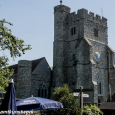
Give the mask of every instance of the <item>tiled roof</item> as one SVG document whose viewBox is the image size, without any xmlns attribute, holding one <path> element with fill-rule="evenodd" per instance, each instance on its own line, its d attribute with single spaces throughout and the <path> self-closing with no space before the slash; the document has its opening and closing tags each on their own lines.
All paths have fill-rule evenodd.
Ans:
<svg viewBox="0 0 115 115">
<path fill-rule="evenodd" d="M 102 110 L 115 110 L 115 102 L 106 102 L 104 103 L 103 103 L 98 107 Z"/>
<path fill-rule="evenodd" d="M 35 60 L 31 60 L 32 64 L 32 72 L 36 67 L 39 63 L 40 63 L 43 58 L 46 58 L 44 57 L 42 58 L 40 58 Z M 14 74 L 18 74 L 18 64 L 13 65 L 9 66 L 10 71 L 13 67 L 14 71 Z"/>
<path fill-rule="evenodd" d="M 40 63 L 43 58 L 46 58 L 44 57 L 42 58 L 40 58 L 35 60 L 31 60 L 32 62 L 32 72 L 36 67 L 39 63 Z"/>
</svg>

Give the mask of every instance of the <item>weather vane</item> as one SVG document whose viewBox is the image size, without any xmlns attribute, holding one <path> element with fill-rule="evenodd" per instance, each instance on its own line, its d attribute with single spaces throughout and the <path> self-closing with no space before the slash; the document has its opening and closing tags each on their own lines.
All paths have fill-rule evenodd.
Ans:
<svg viewBox="0 0 115 115">
<path fill-rule="evenodd" d="M 62 0 L 60 0 L 60 5 L 62 5 Z"/>
</svg>

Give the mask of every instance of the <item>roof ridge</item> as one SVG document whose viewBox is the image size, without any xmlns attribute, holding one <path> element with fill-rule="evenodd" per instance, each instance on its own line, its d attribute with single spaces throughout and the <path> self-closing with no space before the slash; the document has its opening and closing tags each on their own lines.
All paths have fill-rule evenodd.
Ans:
<svg viewBox="0 0 115 115">
<path fill-rule="evenodd" d="M 7 67 L 18 65 L 19 64 L 14 64 Z"/>
<path fill-rule="evenodd" d="M 43 57 L 38 59 L 32 60 L 30 60 L 32 64 L 32 72 L 34 70 L 43 59 L 45 59 L 45 57 Z M 18 64 L 15 64 L 13 65 L 8 66 L 10 70 L 12 67 L 14 70 L 14 74 L 18 73 L 17 72 L 18 66 Z"/>
<path fill-rule="evenodd" d="M 41 59 L 45 58 L 46 57 L 42 57 L 42 58 L 31 60 L 30 61 L 40 60 Z"/>
<path fill-rule="evenodd" d="M 35 69 L 42 60 L 42 59 L 46 57 L 43 57 L 35 60 L 30 61 L 32 62 L 32 71 Z"/>
</svg>

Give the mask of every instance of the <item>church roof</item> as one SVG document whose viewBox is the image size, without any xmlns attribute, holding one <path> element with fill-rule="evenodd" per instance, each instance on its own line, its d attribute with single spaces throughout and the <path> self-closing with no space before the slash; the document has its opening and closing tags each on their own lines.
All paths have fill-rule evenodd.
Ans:
<svg viewBox="0 0 115 115">
<path fill-rule="evenodd" d="M 102 110 L 107 110 L 107 109 L 111 110 L 115 110 L 115 102 L 106 102 L 104 103 L 103 103 L 98 107 Z"/>
<path fill-rule="evenodd" d="M 34 60 L 31 60 L 32 64 L 32 72 L 36 67 L 39 63 L 40 63 L 43 58 L 46 58 L 44 57 Z M 14 69 L 14 74 L 18 74 L 18 64 L 13 65 L 9 66 L 10 71 L 12 69 Z"/>
<path fill-rule="evenodd" d="M 35 60 L 31 60 L 32 62 L 32 72 L 36 67 L 39 63 L 40 63 L 43 58 L 46 58 L 44 57 L 42 58 L 40 58 Z"/>
</svg>

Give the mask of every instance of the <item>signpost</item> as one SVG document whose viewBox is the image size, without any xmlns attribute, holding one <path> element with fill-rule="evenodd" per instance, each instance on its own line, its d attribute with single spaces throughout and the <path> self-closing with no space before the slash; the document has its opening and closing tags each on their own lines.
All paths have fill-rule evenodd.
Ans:
<svg viewBox="0 0 115 115">
<path fill-rule="evenodd" d="M 79 93 L 75 93 L 74 91 L 73 96 L 80 96 L 80 94 Z M 88 94 L 84 94 L 83 92 L 83 97 L 89 97 L 89 95 Z"/>
<path fill-rule="evenodd" d="M 73 95 L 76 96 L 80 96 L 80 102 L 81 114 L 82 115 L 83 107 L 83 97 L 89 97 L 89 95 L 87 94 L 83 94 L 83 88 L 84 87 L 80 86 L 80 91 L 78 88 L 77 90 L 81 92 L 79 93 L 75 93 L 74 91 Z"/>
<path fill-rule="evenodd" d="M 83 107 L 83 92 L 82 91 L 83 87 L 81 85 L 80 88 L 80 102 L 81 114 L 82 115 Z"/>
</svg>

